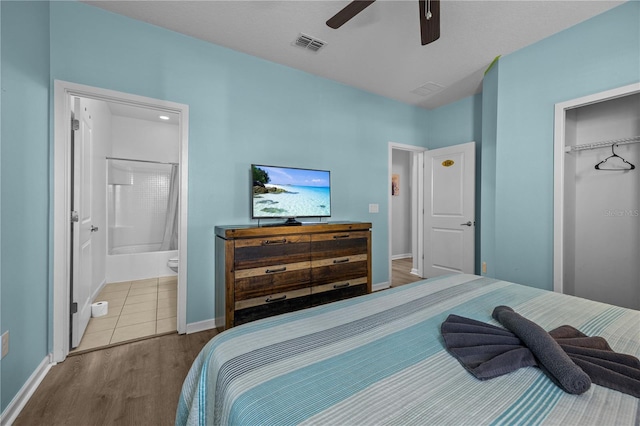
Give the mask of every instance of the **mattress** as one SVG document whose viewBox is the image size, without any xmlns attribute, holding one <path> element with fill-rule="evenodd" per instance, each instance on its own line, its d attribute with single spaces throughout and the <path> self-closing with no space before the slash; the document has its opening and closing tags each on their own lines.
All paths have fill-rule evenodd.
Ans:
<svg viewBox="0 0 640 426">
<path fill-rule="evenodd" d="M 594 384 L 582 395 L 571 395 L 561 390 L 538 368 L 530 366 L 490 380 L 478 380 L 463 368 L 445 349 L 439 327 L 450 313 L 500 326 L 490 315 L 496 306 L 505 305 L 548 330 L 568 323 L 589 336 L 603 336 L 615 352 L 640 356 L 640 312 L 481 276 L 456 274 L 426 280 L 343 301 L 252 322 L 220 333 L 207 343 L 194 362 L 183 385 L 176 415 L 176 424 L 267 425 L 307 424 L 314 425 L 369 425 L 386 424 L 449 425 L 552 424 L 635 425 L 640 423 L 640 399 Z"/>
</svg>

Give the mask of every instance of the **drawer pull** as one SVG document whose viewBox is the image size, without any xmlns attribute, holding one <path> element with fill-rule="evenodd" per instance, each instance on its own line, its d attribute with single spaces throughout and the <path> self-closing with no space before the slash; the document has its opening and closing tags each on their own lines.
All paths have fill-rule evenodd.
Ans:
<svg viewBox="0 0 640 426">
<path fill-rule="evenodd" d="M 282 244 L 285 244 L 287 241 L 286 237 L 282 239 L 278 240 L 264 240 L 262 241 L 262 245 Z"/>
<path fill-rule="evenodd" d="M 348 281 L 347 283 L 340 284 L 336 284 L 332 287 L 335 289 L 338 289 L 345 288 L 350 286 L 350 284 Z"/>
<path fill-rule="evenodd" d="M 267 269 L 266 268 L 265 273 L 272 273 L 283 272 L 287 270 L 287 268 L 285 267 L 280 267 L 282 268 L 274 269 Z"/>
<path fill-rule="evenodd" d="M 268 297 L 265 301 L 267 303 L 275 302 L 276 301 L 280 301 L 286 299 L 287 296 L 286 295 L 282 295 L 282 296 L 275 298 Z"/>
<path fill-rule="evenodd" d="M 342 259 L 337 259 L 333 260 L 333 263 L 336 264 L 346 263 L 349 262 L 349 258 L 346 258 Z"/>
<path fill-rule="evenodd" d="M 349 238 L 349 234 L 343 234 L 339 235 L 334 235 L 333 237 L 334 239 Z"/>
</svg>

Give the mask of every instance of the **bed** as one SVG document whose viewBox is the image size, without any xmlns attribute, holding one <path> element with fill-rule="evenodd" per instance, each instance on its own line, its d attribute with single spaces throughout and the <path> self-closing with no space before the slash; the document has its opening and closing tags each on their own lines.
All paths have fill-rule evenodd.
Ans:
<svg viewBox="0 0 640 426">
<path fill-rule="evenodd" d="M 230 329 L 214 337 L 203 349 L 194 362 L 183 385 L 176 416 L 176 424 L 282 425 L 293 424 L 333 425 L 411 424 L 428 425 L 540 424 L 587 425 L 640 425 L 640 399 L 596 384 L 580 396 L 566 394 L 536 367 L 527 367 L 490 380 L 477 380 L 444 347 L 440 326 L 450 313 L 495 325 L 501 325 L 490 317 L 495 306 L 506 305 L 548 330 L 568 323 L 589 336 L 603 336 L 615 351 L 640 357 L 640 312 L 494 279 L 472 275 L 456 274 L 426 280 L 343 301 L 265 319 Z"/>
</svg>

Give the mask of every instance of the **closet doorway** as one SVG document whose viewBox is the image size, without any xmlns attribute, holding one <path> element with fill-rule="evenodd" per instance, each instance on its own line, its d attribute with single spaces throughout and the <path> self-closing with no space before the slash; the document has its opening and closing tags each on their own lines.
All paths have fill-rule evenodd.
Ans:
<svg viewBox="0 0 640 426">
<path fill-rule="evenodd" d="M 640 83 L 627 86 L 556 105 L 555 137 L 554 254 L 554 290 L 560 292 L 627 308 L 640 309 L 640 266 L 638 259 L 640 246 Z"/>
<path fill-rule="evenodd" d="M 150 177 L 158 181 L 154 188 L 160 188 L 160 181 L 175 182 L 179 193 L 175 203 L 170 203 L 177 212 L 175 225 L 166 229 L 177 229 L 177 245 L 172 237 L 172 246 L 177 248 L 179 268 L 174 283 L 174 325 L 170 327 L 180 333 L 186 332 L 186 284 L 188 141 L 188 106 L 181 104 L 61 81 L 54 81 L 54 152 L 53 225 L 54 230 L 53 289 L 53 362 L 62 362 L 77 343 L 88 323 L 87 306 L 109 286 L 104 283 L 121 281 L 122 265 L 107 265 L 123 258 L 121 253 L 116 253 L 115 249 L 142 247 L 142 242 L 130 240 L 136 235 L 130 228 L 122 235 L 115 234 L 118 223 L 117 212 L 109 201 L 126 201 L 126 193 L 120 187 L 124 178 L 128 184 Z M 95 199 L 80 201 L 83 209 L 92 211 L 91 235 L 96 236 L 91 262 L 86 270 L 92 272 L 78 275 L 73 271 L 77 263 L 74 251 L 75 242 L 73 233 L 77 226 L 73 219 L 74 199 L 77 185 L 93 187 L 98 195 Z M 160 145 L 161 135 L 157 135 L 144 146 L 135 146 L 146 140 L 144 135 L 156 129 L 147 118 L 151 115 L 173 117 L 177 123 L 169 138 L 174 148 L 163 149 Z M 86 145 L 85 156 L 72 155 L 78 134 L 69 123 L 80 111 L 87 112 L 90 141 Z M 161 155 L 166 150 L 174 160 L 133 161 L 146 152 Z M 131 302 L 142 302 L 149 290 L 144 282 L 137 282 L 142 288 L 136 288 Z M 74 168 L 74 162 L 78 164 L 89 163 L 96 173 L 78 175 Z M 74 311 L 85 313 L 80 324 Z M 141 276 L 125 278 L 129 282 L 140 281 Z M 168 206 L 168 199 L 161 200 L 159 195 L 156 201 Z M 159 269 L 145 260 L 145 267 Z M 77 335 L 70 331 L 72 325 L 79 330 Z M 76 301 L 76 292 L 79 288 L 82 297 Z M 132 117 L 132 110 L 144 115 Z M 81 175 L 82 181 L 73 183 L 76 177 Z M 179 168 L 165 163 L 178 162 Z M 160 284 L 158 280 L 156 293 L 160 294 Z M 164 261 L 163 270 L 168 270 L 168 264 Z M 169 214 L 165 206 L 165 223 Z M 145 249 L 141 256 L 153 252 Z M 112 334 L 116 334 L 117 328 L 114 323 Z M 114 138 L 124 143 L 113 143 Z M 136 194 L 130 194 L 129 198 L 136 198 Z M 134 216 L 142 215 L 139 210 Z M 117 120 L 121 125 L 115 126 Z"/>
</svg>

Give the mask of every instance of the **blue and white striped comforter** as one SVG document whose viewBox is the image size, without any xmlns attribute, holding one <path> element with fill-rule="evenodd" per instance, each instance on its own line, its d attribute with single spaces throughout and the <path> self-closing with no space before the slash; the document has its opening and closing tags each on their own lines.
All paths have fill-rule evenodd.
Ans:
<svg viewBox="0 0 640 426">
<path fill-rule="evenodd" d="M 586 334 L 603 336 L 615 351 L 640 357 L 640 312 L 497 280 L 470 275 L 450 275 L 246 324 L 217 335 L 207 344 L 194 362 L 183 386 L 175 424 L 287 425 L 291 424 L 340 425 L 407 424 L 430 425 L 531 424 L 594 425 L 638 425 L 640 421 L 640 399 L 596 385 L 580 396 L 564 393 L 537 368 L 530 367 L 487 381 L 478 381 L 446 351 L 440 333 L 440 325 L 451 313 L 498 325 L 490 316 L 494 306 L 506 305 L 548 330 L 568 323 Z"/>
</svg>

